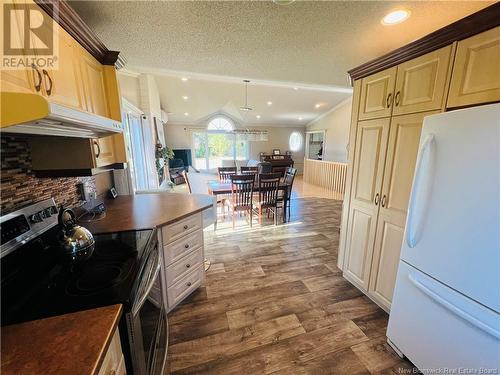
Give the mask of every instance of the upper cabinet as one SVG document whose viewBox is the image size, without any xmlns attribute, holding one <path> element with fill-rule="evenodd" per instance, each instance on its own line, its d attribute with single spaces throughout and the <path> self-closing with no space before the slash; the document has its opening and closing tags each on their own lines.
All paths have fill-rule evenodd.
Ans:
<svg viewBox="0 0 500 375">
<path fill-rule="evenodd" d="M 359 113 L 359 119 L 361 120 L 387 117 L 391 115 L 393 98 L 393 94 L 396 77 L 397 68 L 394 67 L 372 75 L 363 79 L 361 85 L 361 95 Z"/>
<path fill-rule="evenodd" d="M 396 86 L 394 92 L 394 96 L 393 115 L 406 114 L 434 110 L 443 108 L 443 99 L 445 96 L 445 90 L 447 74 L 450 64 L 452 45 L 446 47 L 398 65 L 397 69 Z"/>
<path fill-rule="evenodd" d="M 451 82 L 447 105 L 448 108 L 466 106 L 500 101 L 500 26 L 487 31 L 464 40 L 459 41 L 458 44 Z"/>
<path fill-rule="evenodd" d="M 45 59 L 34 59 L 34 64 L 26 69 L 7 70 L 1 69 L 1 91 L 8 92 L 35 93 L 44 96 L 50 102 L 74 108 L 121 121 L 121 112 L 119 108 L 119 94 L 116 82 L 116 72 L 112 63 L 108 65 L 102 64 L 59 24 L 53 21 L 51 15 L 44 10 L 43 3 L 35 3 L 30 0 L 15 0 L 14 7 L 20 12 L 14 12 L 14 18 L 11 22 L 12 38 L 18 39 L 18 45 L 24 45 L 20 40 L 24 33 L 21 27 L 24 21 L 23 15 L 30 10 L 38 10 L 29 12 L 30 20 L 38 24 L 42 25 L 36 33 L 32 33 L 29 46 L 24 48 L 26 57 L 38 56 L 37 51 L 44 51 L 44 40 L 54 39 L 56 64 L 52 66 L 37 65 L 37 61 Z M 51 5 L 59 7 L 60 20 L 78 17 L 65 1 L 60 1 Z M 100 41 L 93 40 L 83 45 L 99 46 L 99 51 L 107 51 Z M 75 34 L 82 33 L 87 37 L 94 34 L 89 30 L 77 31 Z M 101 60 L 108 60 L 112 61 L 112 57 L 104 56 Z M 28 51 L 28 47 L 33 47 L 33 51 Z M 39 57 L 47 57 L 41 52 Z M 108 52 L 116 57 L 116 53 Z M 41 19 L 31 19 L 37 17 Z"/>
<path fill-rule="evenodd" d="M 408 114 L 440 109 L 443 107 L 446 90 L 445 91 L 452 51 L 452 45 L 440 49 L 396 66 L 371 75 L 362 79 L 359 115 L 359 120 L 389 117 L 393 115 Z"/>
</svg>

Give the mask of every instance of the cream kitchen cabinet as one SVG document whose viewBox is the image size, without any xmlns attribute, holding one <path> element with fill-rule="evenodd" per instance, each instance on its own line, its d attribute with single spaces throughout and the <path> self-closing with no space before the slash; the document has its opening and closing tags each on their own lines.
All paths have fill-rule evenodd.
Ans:
<svg viewBox="0 0 500 375">
<path fill-rule="evenodd" d="M 170 311 L 195 290 L 200 287 L 204 280 L 205 275 L 204 264 L 204 251 L 203 236 L 202 213 L 196 213 L 185 218 L 177 222 L 162 227 L 159 233 L 159 243 L 163 244 L 163 279 L 166 286 L 165 295 L 165 300 L 167 304 L 166 309 Z"/>
<path fill-rule="evenodd" d="M 41 93 L 42 81 L 42 73 L 40 69 L 34 65 L 35 66 L 26 67 L 26 69 L 1 69 L 0 74 L 0 89 L 3 91 L 29 93 Z M 22 57 L 27 56 L 26 47 L 21 39 L 22 31 L 21 26 L 23 22 L 21 18 L 23 14 L 22 12 L 18 12 L 16 10 L 23 11 L 27 8 L 24 3 L 16 1 L 4 5 L 7 6 L 12 6 L 15 11 L 14 16 L 10 18 L 12 32 L 11 36 L 13 45 L 24 47 Z"/>
<path fill-rule="evenodd" d="M 95 58 L 82 48 L 80 48 L 78 52 L 83 81 L 85 83 L 84 88 L 86 107 L 87 111 L 97 114 L 104 117 L 110 117 L 110 110 L 108 105 L 106 89 L 105 85 L 104 68 Z"/>
<path fill-rule="evenodd" d="M 390 309 L 394 289 L 405 225 L 408 206 L 422 126 L 424 117 L 440 111 L 436 111 L 392 117 L 390 127 L 386 161 L 383 175 L 383 179 L 377 223 L 368 291 L 371 297 L 388 310 Z"/>
<path fill-rule="evenodd" d="M 120 337 L 118 328 L 116 328 L 114 335 L 107 351 L 98 373 L 98 375 L 126 375 L 126 370 L 124 358 L 121 347 Z"/>
<path fill-rule="evenodd" d="M 382 183 L 382 174 L 384 166 L 390 120 L 386 118 L 359 122 L 357 132 L 350 206 L 349 211 L 348 233 L 346 240 L 346 247 L 344 276 L 357 285 L 361 289 L 367 292 L 369 280 L 370 270 L 379 204 L 381 199 L 380 194 Z"/>
<path fill-rule="evenodd" d="M 362 120 L 386 117 L 390 116 L 392 112 L 392 107 L 397 68 L 393 67 L 367 77 L 362 79 L 361 86 L 361 94 L 358 120 Z"/>
<path fill-rule="evenodd" d="M 442 108 L 445 94 L 446 81 L 450 67 L 450 62 L 452 51 L 452 44 L 436 51 L 432 52 L 398 65 L 397 69 L 396 84 L 394 92 L 393 110 L 392 115 L 399 115 L 434 110 L 438 110 Z"/>
<path fill-rule="evenodd" d="M 453 70 L 447 104 L 447 108 L 475 105 L 500 101 L 500 26 L 464 40 L 458 42 L 457 50 Z"/>
</svg>

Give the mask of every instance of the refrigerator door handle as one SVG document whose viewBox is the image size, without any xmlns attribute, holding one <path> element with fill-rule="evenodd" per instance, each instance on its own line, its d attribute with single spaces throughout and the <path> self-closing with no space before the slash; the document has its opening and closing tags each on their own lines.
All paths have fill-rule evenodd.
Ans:
<svg viewBox="0 0 500 375">
<path fill-rule="evenodd" d="M 432 177 L 433 152 L 435 143 L 434 134 L 430 133 L 426 138 L 422 145 L 417 162 L 412 192 L 411 193 L 408 212 L 408 216 L 405 235 L 407 244 L 410 248 L 414 248 L 416 246 L 421 229 L 422 222 L 426 208 L 427 199 L 430 192 L 430 188 Z"/>
<path fill-rule="evenodd" d="M 453 304 L 442 297 L 436 292 L 431 289 L 430 286 L 425 285 L 413 275 L 409 274 L 408 277 L 412 284 L 413 284 L 422 292 L 434 301 L 457 316 L 464 320 L 473 326 L 479 329 L 492 336 L 498 340 L 500 340 L 500 332 L 496 329 L 482 322 Z"/>
</svg>

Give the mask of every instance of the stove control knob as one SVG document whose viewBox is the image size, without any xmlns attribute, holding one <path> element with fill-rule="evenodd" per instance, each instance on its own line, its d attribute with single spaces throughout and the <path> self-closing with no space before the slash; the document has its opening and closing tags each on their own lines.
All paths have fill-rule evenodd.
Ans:
<svg viewBox="0 0 500 375">
<path fill-rule="evenodd" d="M 38 223 L 43 221 L 43 219 L 40 214 L 41 213 L 35 213 L 29 217 L 30 222 L 33 223 Z"/>
<path fill-rule="evenodd" d="M 52 212 L 50 207 L 48 208 L 47 208 L 43 210 L 44 214 L 45 217 L 48 218 L 52 216 Z"/>
</svg>

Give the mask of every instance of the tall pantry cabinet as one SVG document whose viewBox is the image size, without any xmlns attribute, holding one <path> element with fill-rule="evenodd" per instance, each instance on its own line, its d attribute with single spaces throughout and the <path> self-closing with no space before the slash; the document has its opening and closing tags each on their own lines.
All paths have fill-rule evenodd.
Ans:
<svg viewBox="0 0 500 375">
<path fill-rule="evenodd" d="M 500 61 L 500 29 L 498 27 L 461 41 L 456 42 L 354 81 L 354 89 L 348 176 L 342 220 L 339 255 L 339 267 L 343 269 L 343 275 L 385 310 L 390 310 L 398 266 L 421 131 L 424 117 L 464 104 L 475 105 L 500 100 L 500 73 L 494 70 L 499 68 L 489 60 Z M 484 69 L 489 66 L 489 80 L 484 79 Z M 475 49 L 473 59 L 471 49 Z"/>
</svg>

